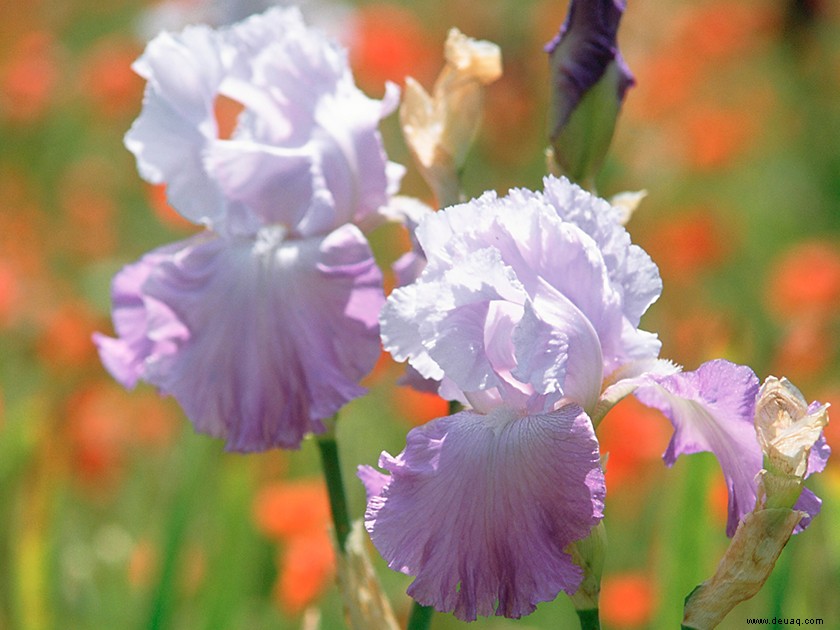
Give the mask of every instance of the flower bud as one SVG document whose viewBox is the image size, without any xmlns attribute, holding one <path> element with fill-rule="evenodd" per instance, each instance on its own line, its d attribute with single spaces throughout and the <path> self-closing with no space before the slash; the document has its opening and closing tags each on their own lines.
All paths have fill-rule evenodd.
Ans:
<svg viewBox="0 0 840 630">
<path fill-rule="evenodd" d="M 567 17 L 557 36 L 545 47 L 550 59 L 552 88 L 549 115 L 549 136 L 554 164 L 560 173 L 575 181 L 589 186 L 600 168 L 610 144 L 619 112 L 627 89 L 634 83 L 634 79 L 619 52 L 616 39 L 619 23 L 625 7 L 625 0 L 588 0 L 584 2 L 571 0 Z"/>
<path fill-rule="evenodd" d="M 445 46 L 446 65 L 437 79 L 431 96 L 411 77 L 406 78 L 405 92 L 400 112 L 400 121 L 407 143 L 424 178 L 436 194 L 440 206 L 451 205 L 459 201 L 459 173 L 478 128 L 483 108 L 484 86 L 498 79 L 502 74 L 500 48 L 495 44 L 470 38 L 453 28 L 449 33 Z"/>
<path fill-rule="evenodd" d="M 807 472 L 808 461 L 811 449 L 819 438 L 828 421 L 827 405 L 809 405 L 799 390 L 785 378 L 779 379 L 770 376 L 762 386 L 756 406 L 755 423 L 758 439 L 765 456 L 765 466 L 772 471 L 803 478 Z"/>
</svg>

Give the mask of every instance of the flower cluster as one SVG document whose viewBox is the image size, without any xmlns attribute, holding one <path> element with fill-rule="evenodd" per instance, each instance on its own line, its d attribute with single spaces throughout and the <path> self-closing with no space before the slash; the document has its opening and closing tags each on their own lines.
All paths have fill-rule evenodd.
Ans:
<svg viewBox="0 0 840 630">
<path fill-rule="evenodd" d="M 403 171 L 386 157 L 377 125 L 397 107 L 398 93 L 390 84 L 382 101 L 368 98 L 355 86 L 344 51 L 305 24 L 296 10 L 274 9 L 219 31 L 197 26 L 155 38 L 134 67 L 147 81 L 142 113 L 124 139 L 146 181 L 167 186 L 168 198 L 179 214 L 204 229 L 191 238 L 156 249 L 120 271 L 113 281 L 113 316 L 117 337 L 94 336 L 103 364 L 127 388 L 142 380 L 175 397 L 198 430 L 224 439 L 230 451 L 297 448 L 306 434 L 326 431 L 325 420 L 364 391 L 359 382 L 373 367 L 382 345 L 416 377 L 463 410 L 411 430 L 401 454 L 382 453 L 378 466 L 358 468 L 368 494 L 365 527 L 390 567 L 415 577 L 408 591 L 416 601 L 466 620 L 493 614 L 518 618 L 564 591 L 573 596 L 588 577 L 580 545 L 602 521 L 606 488 L 596 429 L 614 404 L 628 395 L 665 414 L 675 429 L 663 459 L 671 466 L 679 455 L 707 451 L 718 457 L 729 492 L 727 534 L 733 536 L 750 516 L 783 502 L 791 529 L 803 530 L 820 510 L 820 499 L 801 485 L 806 475 L 823 470 L 830 451 L 821 432 L 827 421 L 824 404 L 808 403 L 790 383 L 769 378 L 762 389 L 752 369 L 723 360 L 709 361 L 690 373 L 661 358 L 659 337 L 640 328 L 642 317 L 663 291 L 659 271 L 649 255 L 632 241 L 623 224 L 640 197 L 613 206 L 564 178 L 546 177 L 542 192 L 516 189 L 501 197 L 493 193 L 434 212 L 416 200 L 394 199 Z M 447 43 L 447 66 L 431 97 L 412 81 L 401 120 L 412 150 L 440 199 L 460 199 L 457 175 L 475 131 L 484 86 L 501 73 L 498 48 L 453 31 Z M 557 93 L 552 131 L 556 159 L 563 172 L 589 175 L 604 151 L 592 153 L 578 106 L 598 84 L 611 89 L 611 126 L 631 79 L 614 42 L 624 2 L 571 3 L 569 20 L 550 48 Z M 401 285 L 385 300 L 381 276 L 365 234 L 382 221 L 396 216 L 411 228 L 414 249 L 396 265 Z M 243 108 L 231 138 L 222 137 L 213 111 L 218 98 L 232 99 Z M 596 144 L 608 145 L 613 126 Z"/>
</svg>

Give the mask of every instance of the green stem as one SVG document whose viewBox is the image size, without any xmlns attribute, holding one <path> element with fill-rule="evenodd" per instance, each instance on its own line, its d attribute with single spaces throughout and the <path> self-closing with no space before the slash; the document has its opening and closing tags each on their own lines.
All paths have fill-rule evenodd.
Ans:
<svg viewBox="0 0 840 630">
<path fill-rule="evenodd" d="M 434 608 L 430 606 L 424 606 L 415 601 L 414 600 L 407 627 L 407 630 L 427 630 L 430 626 L 432 617 L 434 612 Z"/>
<path fill-rule="evenodd" d="M 576 610 L 580 622 L 581 630 L 600 630 L 599 613 L 598 609 L 579 610 Z"/>
<path fill-rule="evenodd" d="M 351 526 L 340 466 L 338 449 L 334 428 L 316 437 L 320 453 L 324 475 L 326 481 L 333 523 L 339 551 L 344 554 L 348 536 L 350 532 Z"/>
</svg>

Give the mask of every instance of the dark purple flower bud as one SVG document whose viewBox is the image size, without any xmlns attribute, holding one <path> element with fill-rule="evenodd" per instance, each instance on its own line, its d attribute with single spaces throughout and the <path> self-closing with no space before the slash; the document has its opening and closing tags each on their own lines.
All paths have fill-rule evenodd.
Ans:
<svg viewBox="0 0 840 630">
<path fill-rule="evenodd" d="M 556 164 L 562 173 L 579 182 L 591 180 L 600 168 L 612 137 L 620 107 L 628 88 L 634 84 L 634 79 L 617 47 L 617 31 L 625 6 L 624 0 L 571 0 L 567 17 L 558 34 L 545 48 L 550 58 L 552 87 L 549 117 L 549 136 Z"/>
</svg>

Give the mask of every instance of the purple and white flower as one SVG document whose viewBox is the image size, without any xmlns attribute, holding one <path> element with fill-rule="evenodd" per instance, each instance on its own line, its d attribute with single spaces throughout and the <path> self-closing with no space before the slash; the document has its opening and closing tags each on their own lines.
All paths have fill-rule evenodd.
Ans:
<svg viewBox="0 0 840 630">
<path fill-rule="evenodd" d="M 639 329 L 640 318 L 662 290 L 657 268 L 642 249 L 631 243 L 618 210 L 563 179 L 547 178 L 542 194 L 518 189 L 501 199 L 492 193 L 425 217 L 415 233 L 428 262 L 418 280 L 391 293 L 380 317 L 383 343 L 396 359 L 405 361 L 423 377 L 440 381 L 439 394 L 466 404 L 467 410 L 411 430 L 405 450 L 395 457 L 383 452 L 378 464 L 388 475 L 365 466 L 358 472 L 369 493 L 365 521 L 372 540 L 392 568 L 416 577 L 407 592 L 419 602 L 468 620 L 492 614 L 518 618 L 563 591 L 574 594 L 584 574 L 567 553 L 567 546 L 586 537 L 603 516 L 605 489 L 594 426 L 621 397 L 634 393 L 643 403 L 661 410 L 674 423 L 675 434 L 664 458 L 670 466 L 679 454 L 710 451 L 719 458 L 730 492 L 729 534 L 755 505 L 762 455 L 753 424 L 759 382 L 750 368 L 714 360 L 687 374 L 660 358 L 657 336 Z M 820 501 L 807 490 L 796 507 L 814 516 Z M 812 468 L 824 465 L 824 451 L 816 448 Z"/>
<path fill-rule="evenodd" d="M 147 81 L 143 110 L 125 138 L 126 146 L 136 155 L 139 172 L 148 182 L 166 183 L 169 201 L 185 218 L 207 229 L 192 238 L 157 249 L 121 271 L 113 281 L 113 313 L 117 338 L 95 335 L 103 362 L 116 379 L 128 387 L 143 379 L 177 399 L 198 431 L 225 439 L 229 450 L 254 451 L 276 447 L 297 448 L 305 433 L 324 431 L 323 420 L 364 391 L 359 382 L 372 368 L 379 354 L 377 315 L 384 301 L 381 275 L 363 232 L 379 220 L 379 214 L 397 188 L 403 169 L 387 160 L 378 129 L 379 120 L 396 108 L 398 92 L 390 85 L 383 101 L 371 100 L 355 87 L 345 52 L 316 31 L 306 28 L 298 11 L 275 9 L 220 30 L 199 26 L 154 38 L 134 67 Z M 231 139 L 220 139 L 213 106 L 219 95 L 235 100 L 244 107 Z"/>
<path fill-rule="evenodd" d="M 374 542 L 392 568 L 417 576 L 408 591 L 417 601 L 468 619 L 490 614 L 518 617 L 532 612 L 536 604 L 576 590 L 583 576 L 565 548 L 585 536 L 602 517 L 605 488 L 594 431 L 589 415 L 598 401 L 604 377 L 624 364 L 655 359 L 660 349 L 656 336 L 638 329 L 639 319 L 662 288 L 655 265 L 641 249 L 631 243 L 613 208 L 565 180 L 548 178 L 544 194 L 518 190 L 501 199 L 492 193 L 426 217 L 416 234 L 428 262 L 416 283 L 393 291 L 380 317 L 384 346 L 399 360 L 405 360 L 424 377 L 440 380 L 442 395 L 469 403 L 470 409 L 411 431 L 405 451 L 396 457 L 383 453 L 380 464 L 391 476 L 365 468 L 361 471 L 370 495 L 365 522 Z"/>
</svg>

